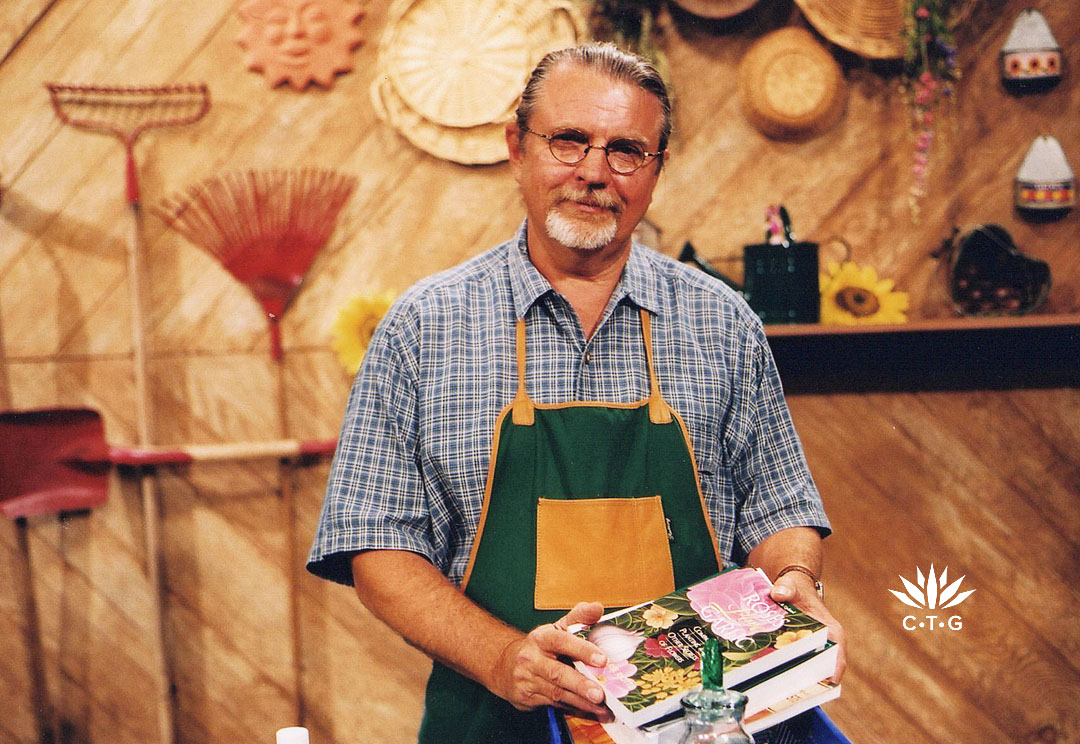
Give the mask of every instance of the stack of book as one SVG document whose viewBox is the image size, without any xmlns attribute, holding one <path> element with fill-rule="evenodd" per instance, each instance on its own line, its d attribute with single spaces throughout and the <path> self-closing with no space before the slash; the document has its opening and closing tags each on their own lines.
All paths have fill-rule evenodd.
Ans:
<svg viewBox="0 0 1080 744">
<path fill-rule="evenodd" d="M 719 639 L 724 665 L 724 686 L 747 694 L 744 727 L 752 734 L 840 696 L 840 685 L 829 681 L 835 670 L 839 647 L 827 640 L 826 626 L 793 606 L 776 602 L 769 597 L 772 585 L 763 572 L 749 568 L 732 569 L 649 602 L 605 615 L 594 625 L 572 630 L 603 649 L 609 661 L 603 669 L 575 662 L 579 671 L 603 685 L 607 704 L 615 716 L 615 723 L 598 725 L 571 718 L 567 720 L 575 742 L 601 743 L 606 740 L 618 744 L 666 744 L 677 742 L 683 733 L 681 698 L 700 684 L 700 653 L 709 637 Z"/>
</svg>

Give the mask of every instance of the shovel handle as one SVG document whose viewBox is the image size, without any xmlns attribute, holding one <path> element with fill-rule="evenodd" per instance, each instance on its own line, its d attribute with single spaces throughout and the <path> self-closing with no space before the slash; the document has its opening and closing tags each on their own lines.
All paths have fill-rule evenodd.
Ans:
<svg viewBox="0 0 1080 744">
<path fill-rule="evenodd" d="M 143 447 L 137 448 L 109 447 L 108 460 L 114 465 L 137 466 L 170 465 L 190 464 L 196 462 L 215 462 L 272 458 L 276 459 L 332 455 L 336 447 L 337 439 L 308 441 L 292 440 L 278 440 L 165 447 Z"/>
</svg>

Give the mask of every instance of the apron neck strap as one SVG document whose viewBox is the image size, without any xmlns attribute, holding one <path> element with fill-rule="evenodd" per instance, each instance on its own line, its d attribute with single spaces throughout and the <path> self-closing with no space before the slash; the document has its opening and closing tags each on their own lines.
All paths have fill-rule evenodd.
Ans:
<svg viewBox="0 0 1080 744">
<path fill-rule="evenodd" d="M 513 425 L 533 425 L 535 405 L 526 391 L 526 331 L 524 318 L 519 318 L 516 322 L 516 360 L 518 384 L 511 411 Z M 648 402 L 650 421 L 655 424 L 667 424 L 672 420 L 671 410 L 662 396 L 653 361 L 650 317 L 648 311 L 641 307 L 639 311 L 650 385 L 650 394 Z"/>
<path fill-rule="evenodd" d="M 516 323 L 516 360 L 518 383 L 517 390 L 512 405 L 512 421 L 514 425 L 526 425 L 531 426 L 534 422 L 534 404 L 527 394 L 525 381 L 526 357 L 526 331 L 524 318 L 519 318 Z"/>
<path fill-rule="evenodd" d="M 671 422 L 671 411 L 664 400 L 660 388 L 653 361 L 651 329 L 651 319 L 648 311 L 641 307 L 639 311 L 650 383 L 649 411 L 650 421 L 655 424 L 665 424 Z"/>
</svg>

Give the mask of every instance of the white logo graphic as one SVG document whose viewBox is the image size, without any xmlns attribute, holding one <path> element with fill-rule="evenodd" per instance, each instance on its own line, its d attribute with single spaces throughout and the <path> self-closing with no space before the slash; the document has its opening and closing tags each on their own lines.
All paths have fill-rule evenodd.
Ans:
<svg viewBox="0 0 1080 744">
<path fill-rule="evenodd" d="M 918 567 L 915 584 L 899 575 L 907 593 L 889 589 L 890 593 L 907 606 L 920 610 L 943 610 L 957 606 L 969 597 L 975 590 L 958 591 L 965 575 L 950 584 L 948 580 L 948 567 L 944 568 L 939 576 L 936 573 L 932 564 L 926 577 Z M 938 615 L 927 615 L 916 624 L 917 618 L 913 615 L 904 616 L 903 627 L 907 630 L 926 627 L 931 630 L 946 627 L 946 620 L 938 621 Z M 958 630 L 962 628 L 962 618 L 958 615 L 953 615 L 947 619 L 948 628 Z"/>
</svg>

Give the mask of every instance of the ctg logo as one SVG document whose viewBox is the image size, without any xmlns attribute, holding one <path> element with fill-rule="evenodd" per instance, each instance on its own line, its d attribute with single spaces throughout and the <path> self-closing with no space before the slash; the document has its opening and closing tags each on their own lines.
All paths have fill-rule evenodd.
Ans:
<svg viewBox="0 0 1080 744">
<path fill-rule="evenodd" d="M 913 583 L 902 576 L 899 577 L 905 588 L 907 593 L 889 589 L 894 596 L 907 606 L 924 611 L 941 611 L 955 607 L 968 598 L 976 590 L 958 591 L 965 576 L 962 576 L 953 583 L 948 583 L 948 566 L 938 576 L 932 564 L 926 577 L 917 566 L 916 582 Z M 961 615 L 951 615 L 946 618 L 940 614 L 931 614 L 927 613 L 921 616 L 907 615 L 903 618 L 903 627 L 907 630 L 925 629 L 929 630 L 942 629 L 959 630 L 963 627 Z"/>
</svg>

